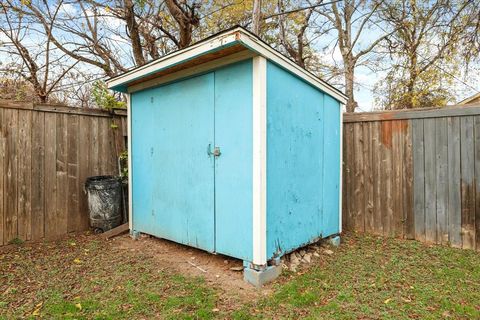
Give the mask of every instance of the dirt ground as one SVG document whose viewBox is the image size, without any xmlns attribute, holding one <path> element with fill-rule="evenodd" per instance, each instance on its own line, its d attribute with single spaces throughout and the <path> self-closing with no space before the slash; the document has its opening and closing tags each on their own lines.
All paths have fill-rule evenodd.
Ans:
<svg viewBox="0 0 480 320">
<path fill-rule="evenodd" d="M 111 239 L 114 246 L 124 250 L 135 251 L 140 251 L 153 257 L 158 263 L 159 267 L 170 269 L 181 274 L 204 278 L 206 282 L 219 289 L 225 298 L 230 299 L 246 301 L 250 299 L 269 295 L 272 291 L 271 284 L 258 289 L 243 280 L 242 261 L 237 259 L 218 254 L 214 254 L 162 239 L 157 238 L 143 234 L 139 240 L 134 240 L 127 234 Z"/>
</svg>

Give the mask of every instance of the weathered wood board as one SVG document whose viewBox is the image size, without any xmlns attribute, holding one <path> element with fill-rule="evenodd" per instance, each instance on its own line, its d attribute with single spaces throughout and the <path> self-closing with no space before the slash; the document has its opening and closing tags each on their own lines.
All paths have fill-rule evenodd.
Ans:
<svg viewBox="0 0 480 320">
<path fill-rule="evenodd" d="M 344 150 L 343 154 L 344 176 L 344 198 L 344 229 L 435 243 L 470 249 L 480 250 L 480 181 L 480 104 L 471 106 L 440 109 L 376 112 L 372 113 L 350 114 L 344 116 Z"/>
<path fill-rule="evenodd" d="M 125 138 L 127 130 L 125 112 L 112 113 L 101 110 L 88 110 L 61 106 L 39 105 L 28 103 L 15 103 L 0 101 L 0 245 L 4 245 L 17 238 L 24 241 L 58 237 L 69 232 L 82 231 L 88 229 L 88 210 L 83 185 L 87 177 L 99 174 L 118 174 L 117 157 L 126 149 Z"/>
</svg>

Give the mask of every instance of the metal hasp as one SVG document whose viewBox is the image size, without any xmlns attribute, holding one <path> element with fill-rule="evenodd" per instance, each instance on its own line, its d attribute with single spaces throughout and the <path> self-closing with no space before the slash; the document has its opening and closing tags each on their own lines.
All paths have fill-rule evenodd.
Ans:
<svg viewBox="0 0 480 320">
<path fill-rule="evenodd" d="M 221 152 L 219 147 L 214 147 L 213 153 L 211 150 L 211 144 L 209 144 L 208 147 L 207 152 L 209 156 L 214 155 L 212 156 L 219 157 L 221 154 Z"/>
</svg>

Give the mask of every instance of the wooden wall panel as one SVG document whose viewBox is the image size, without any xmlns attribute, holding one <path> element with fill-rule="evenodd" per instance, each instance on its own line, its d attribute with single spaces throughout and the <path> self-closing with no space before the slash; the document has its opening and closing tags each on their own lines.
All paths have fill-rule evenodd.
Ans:
<svg viewBox="0 0 480 320">
<path fill-rule="evenodd" d="M 44 236 L 45 210 L 45 112 L 32 112 L 32 130 L 31 134 L 32 148 L 30 155 L 32 162 L 32 178 L 31 182 L 32 202 L 32 220 L 31 224 L 32 228 L 32 239 L 35 240 L 42 239 Z"/>
<path fill-rule="evenodd" d="M 473 118 L 469 116 L 467 117 L 462 117 L 460 121 L 460 126 L 461 166 L 461 204 L 462 226 L 462 240 L 463 248 L 471 249 L 475 249 L 475 198 L 474 175 L 474 141 Z"/>
<path fill-rule="evenodd" d="M 58 106 L 0 102 L 0 245 L 5 245 L 17 238 L 24 240 L 38 240 L 44 238 L 55 238 L 70 232 L 86 230 L 88 226 L 88 215 L 87 200 L 84 191 L 84 184 L 87 177 L 100 174 L 117 174 L 117 156 L 126 149 L 124 137 L 126 133 L 126 114 L 121 112 L 110 113 L 102 110 L 88 110 Z"/>
<path fill-rule="evenodd" d="M 424 119 L 413 119 L 412 122 L 413 169 L 413 191 L 414 203 L 413 205 L 414 217 L 415 239 L 422 241 L 426 241 L 425 230 L 425 169 L 424 134 Z"/>
<path fill-rule="evenodd" d="M 4 240 L 5 224 L 4 225 L 5 217 L 5 200 L 4 202 L 6 190 L 4 183 L 6 173 L 5 169 L 6 157 L 6 146 L 7 128 L 4 115 L 4 110 L 0 108 L 0 246 L 4 244 Z"/>
<path fill-rule="evenodd" d="M 461 108 L 457 107 L 443 109 L 399 111 L 354 114 L 344 115 L 344 151 L 343 155 L 344 171 L 344 229 L 398 237 L 471 249 L 480 249 L 480 105 Z"/>
<path fill-rule="evenodd" d="M 4 242 L 8 243 L 16 238 L 18 233 L 17 219 L 18 217 L 18 185 L 17 170 L 18 148 L 17 144 L 18 136 L 18 110 L 14 109 L 4 109 L 4 115 L 5 123 L 7 127 L 5 154 L 6 161 L 5 166 L 5 173 L 4 182 L 5 194 L 4 199 L 5 203 L 4 232 Z"/>
<path fill-rule="evenodd" d="M 457 117 L 451 117 L 447 119 L 448 155 L 448 226 L 449 240 L 452 246 L 462 248 L 461 216 L 461 186 L 460 153 L 460 119 Z"/>
</svg>

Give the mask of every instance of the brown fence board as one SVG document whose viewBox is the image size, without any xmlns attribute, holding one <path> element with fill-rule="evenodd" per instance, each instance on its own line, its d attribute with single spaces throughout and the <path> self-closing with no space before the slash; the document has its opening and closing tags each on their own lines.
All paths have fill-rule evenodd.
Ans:
<svg viewBox="0 0 480 320">
<path fill-rule="evenodd" d="M 67 231 L 70 232 L 74 231 L 80 223 L 80 217 L 77 213 L 78 209 L 79 186 L 77 182 L 79 177 L 78 176 L 78 139 L 77 135 L 79 134 L 79 115 L 72 115 L 67 118 L 67 175 Z"/>
<path fill-rule="evenodd" d="M 32 166 L 31 174 L 32 178 L 31 182 L 32 198 L 32 220 L 31 224 L 32 228 L 32 239 L 36 240 L 44 238 L 45 206 L 45 128 L 45 117 L 43 112 L 32 112 L 32 130 L 31 134 L 32 148 L 31 152 Z"/>
<path fill-rule="evenodd" d="M 460 174 L 460 118 L 448 118 L 447 134 L 448 138 L 448 182 L 449 186 L 448 193 L 448 226 L 449 240 L 452 246 L 462 248 L 461 219 L 461 194 L 460 181 L 461 183 Z"/>
<path fill-rule="evenodd" d="M 413 214 L 413 165 L 412 142 L 412 122 L 411 120 L 407 122 L 407 127 L 405 131 L 404 144 L 404 152 L 403 156 L 404 172 L 403 171 L 404 179 L 403 198 L 404 202 L 405 222 L 404 234 L 407 239 L 414 239 L 415 237 L 414 212 Z"/>
<path fill-rule="evenodd" d="M 5 202 L 4 200 L 6 188 L 4 186 L 5 175 L 6 143 L 6 137 L 7 131 L 5 123 L 4 110 L 0 108 L 0 245 L 4 245 L 4 235 L 5 227 L 4 223 L 5 217 Z"/>
<path fill-rule="evenodd" d="M 374 231 L 374 192 L 373 177 L 372 162 L 373 164 L 372 142 L 373 140 L 371 134 L 372 130 L 371 127 L 371 123 L 364 123 L 363 126 L 363 135 L 364 151 L 363 157 L 364 163 L 364 180 L 365 186 L 364 190 L 365 196 L 364 195 L 365 207 L 364 213 L 365 215 L 365 231 L 370 233 Z"/>
<path fill-rule="evenodd" d="M 474 116 L 474 143 L 475 147 L 474 158 L 475 177 L 474 179 L 475 183 L 473 187 L 474 187 L 475 191 L 475 247 L 480 251 L 480 116 Z"/>
<path fill-rule="evenodd" d="M 447 178 L 448 168 L 448 149 L 447 126 L 447 118 L 436 118 L 435 121 L 436 131 L 435 138 L 436 160 L 436 180 L 437 190 L 436 194 L 437 234 L 437 242 L 443 244 L 448 244 L 447 216 L 448 200 L 448 186 L 449 186 Z"/>
<path fill-rule="evenodd" d="M 126 122 L 126 112 L 118 111 L 112 113 L 101 110 L 88 110 L 62 106 L 38 105 L 27 103 L 13 103 L 0 101 L 0 245 L 8 244 L 12 239 L 33 240 L 58 237 L 72 231 L 81 231 L 88 228 L 88 210 L 83 185 L 87 177 L 100 174 L 114 174 L 118 172 L 116 159 L 125 148 Z M 111 124 L 118 123 L 114 131 Z"/>
<path fill-rule="evenodd" d="M 354 203 L 355 205 L 354 216 L 355 226 L 357 230 L 361 231 L 365 231 L 365 201 L 364 203 L 365 192 L 364 188 L 365 182 L 364 171 L 363 164 L 364 166 L 363 141 L 363 127 L 362 123 L 354 123 L 354 151 L 355 155 L 354 170 L 354 191 L 355 199 Z"/>
<path fill-rule="evenodd" d="M 474 142 L 473 117 L 463 117 L 461 120 L 460 134 L 461 140 L 461 188 L 462 224 L 462 238 L 463 248 L 474 249 L 475 245 L 475 193 L 473 180 L 474 176 Z"/>
<path fill-rule="evenodd" d="M 480 186 L 480 105 L 473 106 L 433 109 L 349 114 L 344 116 L 344 190 L 344 229 L 405 238 L 472 249 L 480 250 Z"/>
<path fill-rule="evenodd" d="M 18 172 L 17 176 L 18 186 L 18 227 L 18 236 L 20 239 L 31 240 L 31 134 L 32 112 L 25 110 L 18 110 L 18 140 L 17 144 L 18 148 Z"/>
<path fill-rule="evenodd" d="M 6 174 L 4 179 L 5 193 L 5 220 L 4 242 L 8 243 L 10 241 L 16 238 L 18 230 L 17 223 L 18 194 L 17 173 L 17 169 L 18 149 L 17 145 L 18 133 L 18 110 L 14 109 L 5 109 L 4 112 L 5 118 L 5 122 L 7 126 L 6 153 L 5 151 L 6 163 Z"/>
<path fill-rule="evenodd" d="M 383 221 L 382 196 L 384 191 L 381 182 L 384 180 L 378 178 L 381 177 L 381 149 L 382 143 L 380 139 L 380 122 L 371 122 L 372 138 L 372 169 L 374 201 L 374 214 L 373 216 L 374 234 L 383 235 Z"/>
</svg>

